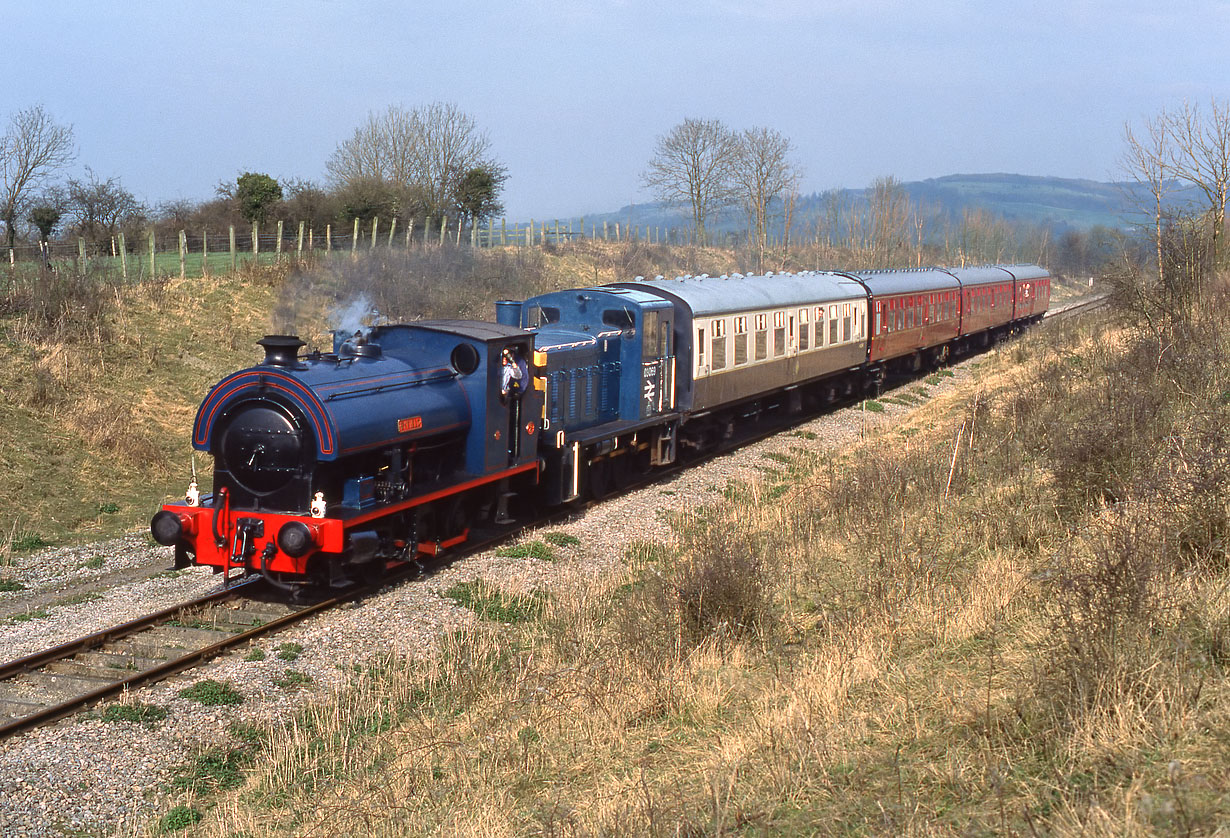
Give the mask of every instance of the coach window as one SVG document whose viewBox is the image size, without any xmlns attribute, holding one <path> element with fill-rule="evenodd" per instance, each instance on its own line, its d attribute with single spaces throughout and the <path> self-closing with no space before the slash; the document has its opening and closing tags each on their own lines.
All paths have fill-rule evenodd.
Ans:
<svg viewBox="0 0 1230 838">
<path fill-rule="evenodd" d="M 798 310 L 799 326 L 799 351 L 805 351 L 809 349 L 809 332 L 808 311 L 805 307 Z"/>
<path fill-rule="evenodd" d="M 774 356 L 781 356 L 785 354 L 786 346 L 785 319 L 785 312 L 774 312 Z"/>
<path fill-rule="evenodd" d="M 739 316 L 734 318 L 735 341 L 735 357 L 734 362 L 735 366 L 746 364 L 748 359 L 748 351 L 747 316 Z"/>
<path fill-rule="evenodd" d="M 727 358 L 725 328 L 725 319 L 716 319 L 711 321 L 712 342 L 711 351 L 712 360 L 711 365 L 713 370 L 725 369 Z"/>
<path fill-rule="evenodd" d="M 823 306 L 819 306 L 814 308 L 814 318 L 815 344 L 816 348 L 821 348 L 825 343 L 825 318 L 824 314 L 825 310 Z"/>
<path fill-rule="evenodd" d="M 767 359 L 767 314 L 759 314 L 755 316 L 755 359 L 758 361 Z"/>
<path fill-rule="evenodd" d="M 829 336 L 828 343 L 831 345 L 838 343 L 839 337 L 839 331 L 838 310 L 836 305 L 828 306 L 829 328 Z"/>
<path fill-rule="evenodd" d="M 851 340 L 852 334 L 852 305 L 847 303 L 842 305 L 842 340 L 847 341 Z"/>
<path fill-rule="evenodd" d="M 704 368 L 706 355 L 705 332 L 705 328 L 698 328 L 696 341 L 697 351 L 697 368 L 698 372 Z"/>
</svg>

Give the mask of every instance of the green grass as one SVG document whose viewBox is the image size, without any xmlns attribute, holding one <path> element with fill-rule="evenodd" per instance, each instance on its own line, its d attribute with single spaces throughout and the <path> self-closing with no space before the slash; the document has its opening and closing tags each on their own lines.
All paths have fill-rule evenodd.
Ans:
<svg viewBox="0 0 1230 838">
<path fill-rule="evenodd" d="M 166 834 L 181 831 L 200 822 L 203 816 L 198 810 L 184 805 L 177 805 L 170 810 L 160 820 L 157 827 L 158 834 Z"/>
<path fill-rule="evenodd" d="M 570 547 L 577 546 L 582 542 L 577 536 L 561 532 L 548 532 L 543 537 L 545 541 L 552 545 L 559 547 Z"/>
<path fill-rule="evenodd" d="M 286 642 L 279 645 L 276 653 L 276 657 L 281 660 L 291 662 L 297 660 L 302 652 L 303 648 L 301 644 L 290 642 Z"/>
<path fill-rule="evenodd" d="M 879 401 L 873 400 L 866 400 L 861 403 L 861 407 L 868 412 L 879 413 L 884 412 L 885 408 L 884 404 Z"/>
<path fill-rule="evenodd" d="M 456 584 L 444 592 L 444 596 L 459 605 L 473 611 L 480 619 L 503 623 L 519 623 L 538 619 L 542 614 L 545 604 L 546 596 L 545 592 L 536 591 L 530 594 L 518 595 L 506 594 L 478 580 Z"/>
<path fill-rule="evenodd" d="M 138 703 L 131 704 L 113 704 L 104 710 L 101 717 L 104 722 L 129 722 L 150 725 L 167 717 L 168 713 L 167 708 L 157 705 Z"/>
<path fill-rule="evenodd" d="M 282 676 L 276 676 L 272 679 L 272 683 L 280 688 L 294 690 L 305 686 L 312 683 L 312 678 L 305 673 L 292 669 L 286 669 Z"/>
<path fill-rule="evenodd" d="M 243 781 L 243 770 L 253 763 L 253 755 L 250 749 L 242 747 L 229 749 L 211 748 L 198 755 L 189 763 L 181 768 L 172 779 L 170 784 L 172 788 L 198 793 L 219 791 L 238 787 Z"/>
<path fill-rule="evenodd" d="M 10 579 L 0 579 L 0 592 L 14 592 L 23 590 L 27 587 L 22 583 L 16 580 Z"/>
<path fill-rule="evenodd" d="M 556 557 L 552 548 L 542 541 L 535 540 L 502 547 L 496 550 L 496 556 L 522 559 L 531 558 L 547 561 L 554 561 Z"/>
<path fill-rule="evenodd" d="M 227 682 L 222 682 L 210 679 L 205 679 L 187 688 L 180 690 L 178 694 L 182 697 L 194 700 L 206 706 L 217 706 L 236 705 L 244 702 L 244 697 L 235 686 Z"/>
<path fill-rule="evenodd" d="M 38 609 L 14 615 L 7 620 L 6 624 L 15 624 L 27 622 L 48 617 L 51 614 L 46 610 L 42 609 Z"/>
<path fill-rule="evenodd" d="M 255 662 L 265 660 L 267 656 L 265 650 L 259 647 L 254 647 L 245 655 L 244 660 L 248 662 Z"/>
<path fill-rule="evenodd" d="M 100 555 L 91 558 L 77 565 L 77 569 L 87 569 L 94 570 L 101 569 L 105 564 L 105 558 Z"/>
</svg>

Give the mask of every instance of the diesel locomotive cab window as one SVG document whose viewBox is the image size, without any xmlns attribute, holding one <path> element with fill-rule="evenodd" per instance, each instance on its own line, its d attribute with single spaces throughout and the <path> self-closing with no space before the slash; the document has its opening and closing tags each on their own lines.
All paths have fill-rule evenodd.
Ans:
<svg viewBox="0 0 1230 838">
<path fill-rule="evenodd" d="M 633 329 L 635 324 L 634 317 L 631 311 L 627 309 L 608 309 L 603 312 L 602 320 L 605 325 L 621 330 L 621 331 Z"/>
<path fill-rule="evenodd" d="M 655 311 L 645 312 L 643 319 L 643 358 L 654 358 L 661 357 L 664 353 L 661 331 L 661 312 Z"/>
<path fill-rule="evenodd" d="M 560 316 L 560 312 L 558 308 L 554 307 L 546 307 L 535 305 L 528 308 L 526 321 L 528 329 L 535 329 L 553 323 L 559 322 Z"/>
</svg>

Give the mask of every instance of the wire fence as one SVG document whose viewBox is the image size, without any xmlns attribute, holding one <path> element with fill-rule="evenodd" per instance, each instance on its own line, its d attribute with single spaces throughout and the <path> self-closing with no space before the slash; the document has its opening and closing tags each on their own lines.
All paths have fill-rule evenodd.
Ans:
<svg viewBox="0 0 1230 838">
<path fill-rule="evenodd" d="M 541 247 L 585 239 L 680 244 L 693 244 L 695 237 L 691 229 L 636 225 L 607 221 L 586 224 L 585 218 L 537 222 L 510 223 L 505 219 L 488 219 L 473 225 L 462 219 L 420 223 L 375 218 L 346 225 L 325 225 L 324 229 L 278 221 L 275 229 L 228 227 L 225 231 L 160 232 L 152 228 L 142 231 L 119 232 L 106 237 L 66 239 L 43 243 L 19 243 L 8 249 L 7 260 L 12 269 L 23 263 L 110 265 L 127 278 L 178 276 L 190 277 L 224 273 L 255 264 L 273 264 L 287 259 L 306 263 L 324 254 L 351 254 L 385 248 L 445 247 Z"/>
</svg>

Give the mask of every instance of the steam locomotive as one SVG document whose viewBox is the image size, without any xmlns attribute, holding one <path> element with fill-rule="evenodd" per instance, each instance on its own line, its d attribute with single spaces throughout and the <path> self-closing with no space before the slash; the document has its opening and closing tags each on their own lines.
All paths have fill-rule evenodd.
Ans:
<svg viewBox="0 0 1230 838">
<path fill-rule="evenodd" d="M 962 268 L 657 278 L 549 293 L 522 302 L 498 301 L 495 322 L 438 320 L 376 326 L 365 332 L 335 334 L 331 351 L 300 352 L 306 345 L 295 336 L 271 335 L 258 342 L 266 352 L 260 364 L 227 376 L 210 390 L 196 416 L 191 444 L 214 457 L 213 492 L 204 494 L 193 481 L 183 501 L 163 505 L 150 524 L 155 540 L 174 549 L 176 566 L 207 565 L 231 578 L 236 568 L 290 589 L 309 583 L 336 587 L 379 577 L 390 564 L 434 555 L 467 541 L 473 527 L 510 521 L 525 506 L 559 506 L 586 496 L 600 498 L 632 477 L 713 449 L 767 413 L 802 413 L 876 385 L 893 369 L 918 370 L 981 346 L 1041 319 L 1049 304 L 1051 276 L 1035 264 Z"/>
</svg>

